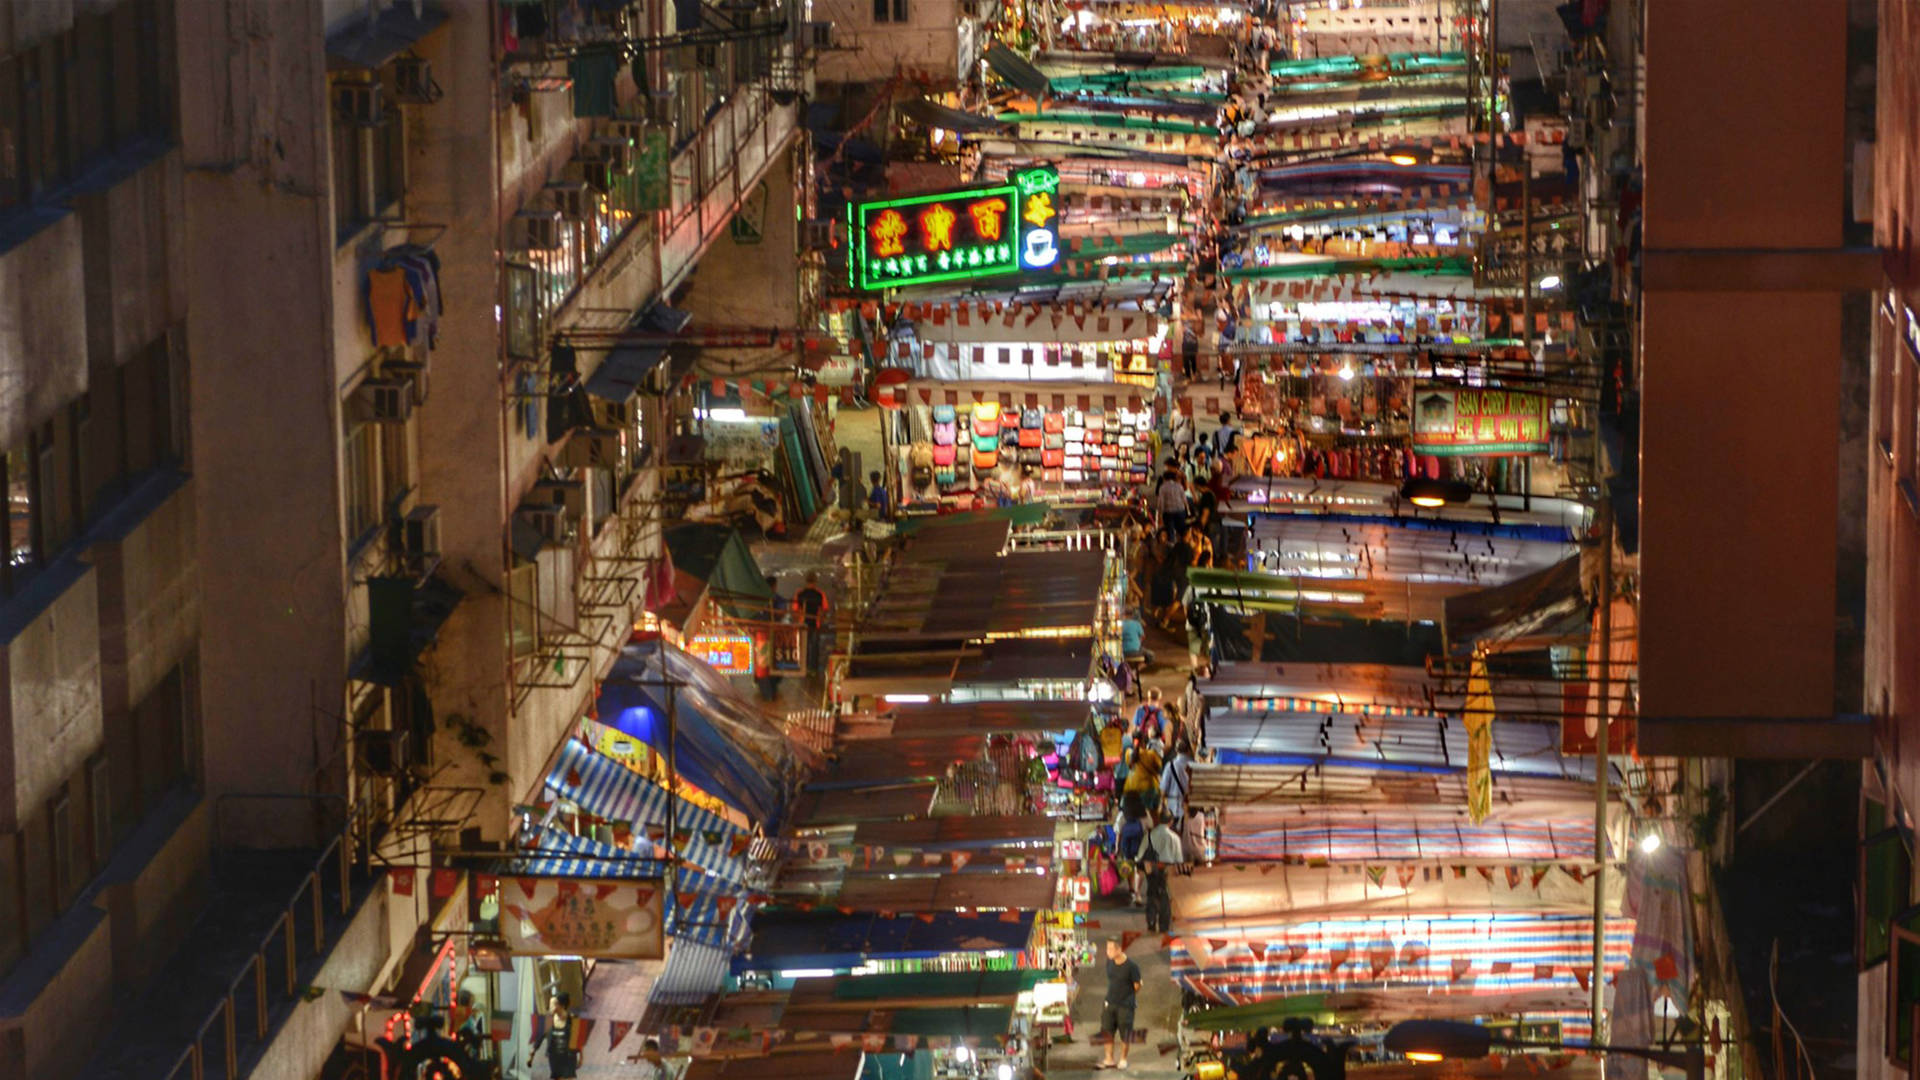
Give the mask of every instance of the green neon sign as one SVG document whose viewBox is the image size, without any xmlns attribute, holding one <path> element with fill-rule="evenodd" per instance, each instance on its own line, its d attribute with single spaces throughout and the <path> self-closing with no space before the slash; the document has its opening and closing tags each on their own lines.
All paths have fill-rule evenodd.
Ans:
<svg viewBox="0 0 1920 1080">
<path fill-rule="evenodd" d="M 854 288 L 869 291 L 1050 269 L 1059 262 L 1058 172 L 1049 166 L 1023 170 L 1004 184 L 848 205 L 849 281 Z"/>
</svg>

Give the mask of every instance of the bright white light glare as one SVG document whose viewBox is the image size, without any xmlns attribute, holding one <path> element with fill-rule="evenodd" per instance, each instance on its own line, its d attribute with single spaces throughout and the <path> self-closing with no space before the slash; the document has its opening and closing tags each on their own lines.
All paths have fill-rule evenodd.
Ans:
<svg viewBox="0 0 1920 1080">
<path fill-rule="evenodd" d="M 1654 831 L 1649 831 L 1640 839 L 1639 846 L 1643 853 L 1652 854 L 1660 849 L 1662 842 L 1658 833 Z"/>
<path fill-rule="evenodd" d="M 1543 290 L 1550 290 L 1558 287 L 1561 283 L 1562 278 L 1558 275 L 1550 274 L 1542 278 L 1538 284 L 1538 287 Z"/>
<path fill-rule="evenodd" d="M 709 421 L 720 423 L 741 423 L 752 422 L 743 409 L 734 407 L 723 407 L 707 410 L 705 418 Z"/>
<path fill-rule="evenodd" d="M 1010 1063 L 1002 1062 L 996 1067 L 996 1076 L 997 1080 L 1012 1080 L 1013 1076 L 1013 1069 Z"/>
<path fill-rule="evenodd" d="M 779 977 L 787 979 L 815 978 L 832 976 L 837 973 L 832 969 L 787 969 L 778 971 Z"/>
<path fill-rule="evenodd" d="M 928 703 L 931 699 L 929 695 L 923 694 L 890 694 L 884 695 L 883 700 L 888 703 Z"/>
<path fill-rule="evenodd" d="M 1344 381 L 1349 381 L 1354 377 L 1355 372 L 1351 364 L 1343 364 L 1338 373 L 1340 378 Z"/>
<path fill-rule="evenodd" d="M 957 1063 L 965 1065 L 971 1058 L 971 1050 L 963 1044 L 954 1047 L 953 1054 L 954 1059 Z"/>
</svg>

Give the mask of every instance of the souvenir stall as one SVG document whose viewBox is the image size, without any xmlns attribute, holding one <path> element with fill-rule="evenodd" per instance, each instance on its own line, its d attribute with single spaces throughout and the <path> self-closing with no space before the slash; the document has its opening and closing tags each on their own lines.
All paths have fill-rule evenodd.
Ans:
<svg viewBox="0 0 1920 1080">
<path fill-rule="evenodd" d="M 1065 1005 L 1067 985 L 1050 971 L 1016 970 L 804 978 L 794 981 L 781 1022 L 790 1030 L 855 1031 L 870 1035 L 884 1033 L 887 1053 L 881 1053 L 872 1079 L 920 1077 L 981 1078 L 996 1075 L 999 1064 L 1006 1063 L 1017 1073 L 1044 1066 L 1044 1039 L 1034 1039 Z M 903 1053 L 928 1049 L 931 1054 Z"/>
<path fill-rule="evenodd" d="M 747 950 L 734 964 L 736 976 L 769 982 L 800 977 L 796 974 L 911 974 L 941 972 L 1011 971 L 1035 968 L 1030 953 L 1037 940 L 1036 918 L 1030 913 L 1004 912 L 992 915 L 933 913 L 903 917 L 878 913 L 771 909 L 755 918 Z"/>
<path fill-rule="evenodd" d="M 961 384 L 930 379 L 911 382 L 906 395 L 910 444 L 906 448 L 908 509 L 935 510 L 964 492 L 970 504 L 973 493 L 1024 501 L 1049 498 L 1092 499 L 1111 489 L 1144 483 L 1151 476 L 1153 416 L 1150 388 L 1113 382 L 1060 381 L 1043 383 L 971 380 Z M 1037 367 L 1084 368 L 1097 353 L 1064 354 L 1055 347 L 1043 345 Z M 1132 353 L 1126 365 L 1151 370 L 1147 352 Z M 986 347 L 973 346 L 983 356 Z"/>
</svg>

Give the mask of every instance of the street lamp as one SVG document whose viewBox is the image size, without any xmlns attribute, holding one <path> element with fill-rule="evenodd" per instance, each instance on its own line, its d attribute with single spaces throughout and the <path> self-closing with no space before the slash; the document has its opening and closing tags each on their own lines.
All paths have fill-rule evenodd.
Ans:
<svg viewBox="0 0 1920 1080">
<path fill-rule="evenodd" d="M 1416 1062 L 1433 1062 L 1448 1059 L 1473 1059 L 1486 1057 L 1493 1047 L 1579 1050 L 1636 1057 L 1661 1065 L 1685 1069 L 1687 1080 L 1705 1080 L 1705 1056 L 1702 1047 L 1694 1043 L 1677 1050 L 1601 1044 L 1529 1041 L 1499 1035 L 1480 1025 L 1444 1020 L 1410 1020 L 1397 1023 L 1385 1034 L 1384 1045 L 1387 1050 L 1399 1053 Z"/>
</svg>

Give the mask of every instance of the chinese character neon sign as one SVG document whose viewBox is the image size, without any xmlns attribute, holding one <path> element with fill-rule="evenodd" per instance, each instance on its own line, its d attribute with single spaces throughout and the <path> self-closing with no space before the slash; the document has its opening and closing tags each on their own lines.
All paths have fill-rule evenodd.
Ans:
<svg viewBox="0 0 1920 1080">
<path fill-rule="evenodd" d="M 849 205 L 848 236 L 857 238 L 850 258 L 849 281 L 857 289 L 874 290 L 1047 269 L 1059 262 L 1057 193 L 1058 173 L 1049 166 L 1024 170 L 1002 185 Z"/>
</svg>

